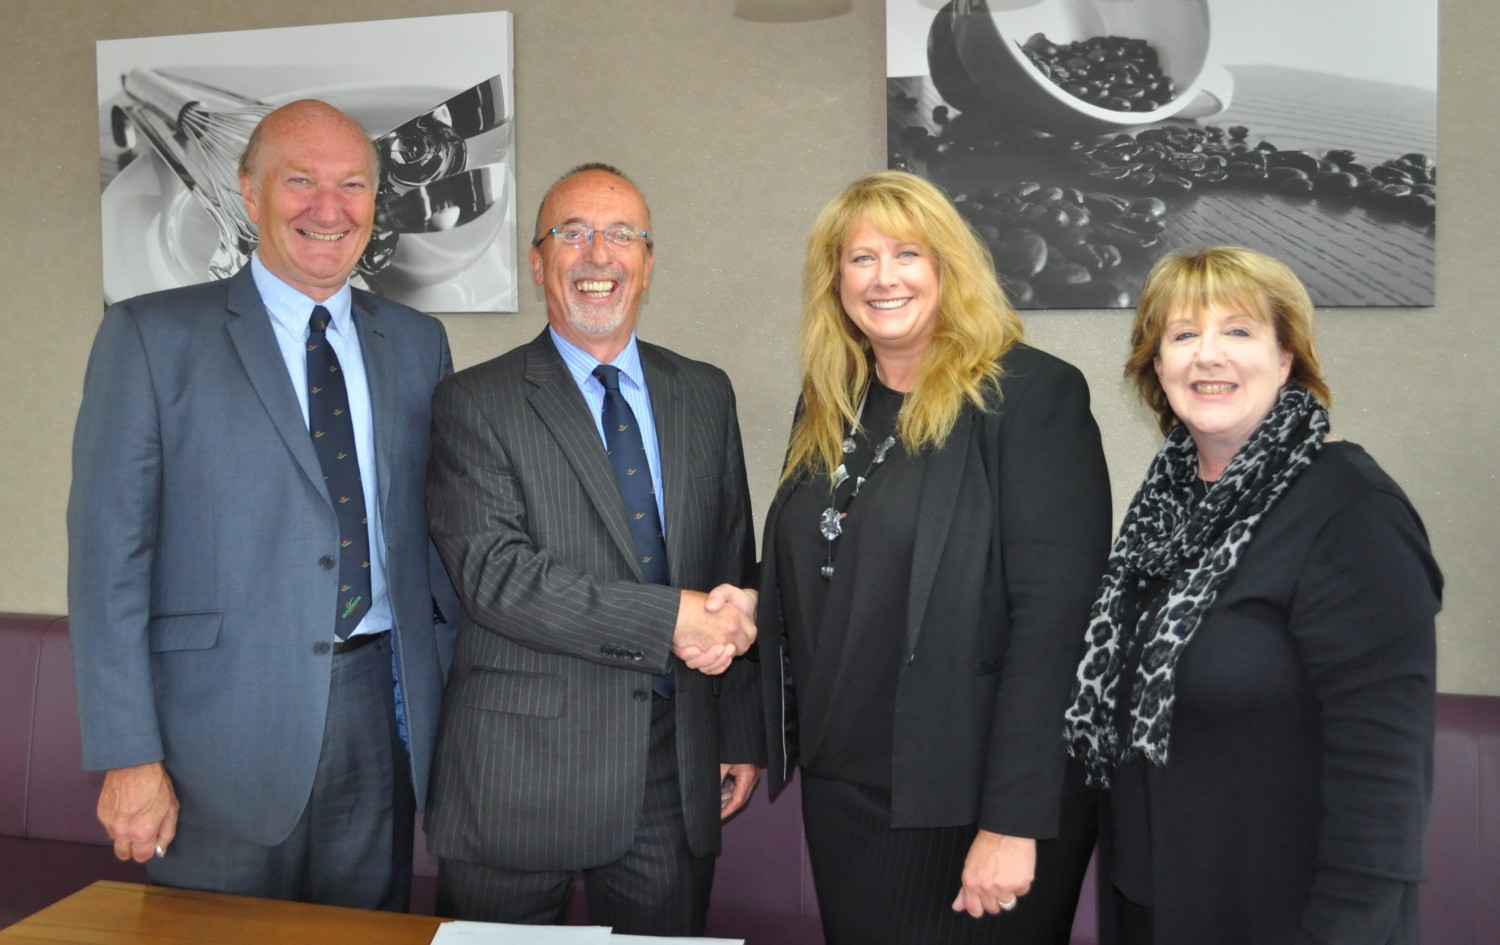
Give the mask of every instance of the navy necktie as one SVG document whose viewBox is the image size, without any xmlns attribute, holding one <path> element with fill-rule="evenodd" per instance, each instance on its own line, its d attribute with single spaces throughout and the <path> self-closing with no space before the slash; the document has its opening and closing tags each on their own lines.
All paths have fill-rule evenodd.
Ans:
<svg viewBox="0 0 1500 945">
<path fill-rule="evenodd" d="M 592 373 L 605 388 L 601 416 L 606 448 L 625 510 L 643 574 L 648 583 L 670 584 L 670 577 L 666 548 L 650 470 L 642 436 L 633 412 L 620 390 L 619 369 L 611 365 L 600 364 Z M 668 699 L 676 690 L 669 663 L 668 673 L 653 677 L 653 691 Z"/>
<path fill-rule="evenodd" d="M 340 533 L 339 579 L 335 631 L 340 641 L 347 638 L 369 609 L 371 595 L 368 522 L 347 389 L 336 353 L 325 334 L 331 317 L 327 309 L 320 305 L 314 307 L 309 323 L 307 350 L 308 413 L 309 429 L 328 492 L 334 503 Z"/>
</svg>

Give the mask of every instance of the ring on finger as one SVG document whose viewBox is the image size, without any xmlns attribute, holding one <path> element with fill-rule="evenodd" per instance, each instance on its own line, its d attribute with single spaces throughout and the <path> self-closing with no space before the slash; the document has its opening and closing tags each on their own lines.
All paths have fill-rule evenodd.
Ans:
<svg viewBox="0 0 1500 945">
<path fill-rule="evenodd" d="M 1008 912 L 1014 910 L 1018 903 L 1018 898 L 1014 896 L 1012 898 L 1004 902 L 997 900 L 997 904 L 1000 910 Z"/>
</svg>

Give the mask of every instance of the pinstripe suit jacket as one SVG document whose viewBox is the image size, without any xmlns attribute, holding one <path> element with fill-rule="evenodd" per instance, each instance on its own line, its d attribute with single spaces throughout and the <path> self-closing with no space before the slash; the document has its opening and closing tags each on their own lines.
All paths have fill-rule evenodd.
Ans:
<svg viewBox="0 0 1500 945">
<path fill-rule="evenodd" d="M 649 344 L 639 345 L 660 443 L 671 587 L 643 583 L 614 476 L 586 403 L 546 331 L 530 343 L 452 377 L 437 390 L 428 491 L 431 532 L 463 598 L 463 616 L 451 680 L 446 690 L 426 828 L 434 854 L 492 867 L 529 870 L 589 868 L 617 860 L 632 843 L 644 791 L 651 708 L 650 677 L 667 666 L 679 599 L 677 588 L 705 590 L 725 581 L 743 585 L 754 558 L 750 506 L 733 391 L 723 371 Z M 719 762 L 756 762 L 761 754 L 758 687 L 754 664 L 740 659 L 722 678 L 677 672 L 677 750 L 688 842 L 698 856 L 718 852 Z"/>
</svg>

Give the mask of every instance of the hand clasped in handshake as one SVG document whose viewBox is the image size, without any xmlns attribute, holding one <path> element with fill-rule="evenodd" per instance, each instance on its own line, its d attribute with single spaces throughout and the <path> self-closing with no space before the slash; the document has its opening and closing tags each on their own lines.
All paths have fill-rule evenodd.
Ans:
<svg viewBox="0 0 1500 945">
<path fill-rule="evenodd" d="M 687 590 L 681 591 L 681 599 L 673 641 L 673 652 L 686 668 L 699 671 L 707 675 L 720 675 L 729 668 L 734 657 L 744 654 L 756 638 L 755 614 L 758 594 L 755 590 L 724 584 L 707 593 Z"/>
</svg>

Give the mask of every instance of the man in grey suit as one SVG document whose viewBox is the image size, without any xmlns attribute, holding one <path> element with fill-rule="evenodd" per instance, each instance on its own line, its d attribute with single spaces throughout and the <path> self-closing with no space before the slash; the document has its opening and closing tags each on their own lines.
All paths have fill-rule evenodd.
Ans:
<svg viewBox="0 0 1500 945">
<path fill-rule="evenodd" d="M 654 260 L 648 208 L 637 188 L 615 168 L 594 164 L 577 168 L 555 183 L 541 204 L 530 259 L 534 281 L 544 289 L 549 327 L 527 345 L 455 375 L 436 392 L 428 499 L 433 537 L 458 587 L 464 608 L 453 672 L 445 698 L 427 825 L 430 850 L 439 856 L 438 913 L 462 918 L 540 924 L 561 922 L 576 871 L 583 870 L 591 920 L 633 934 L 701 935 L 721 823 L 748 799 L 763 750 L 754 730 L 759 705 L 754 664 L 738 659 L 754 638 L 753 604 L 724 586 L 746 584 L 753 559 L 750 506 L 733 392 L 723 371 L 635 339 L 635 323 Z"/>
<path fill-rule="evenodd" d="M 423 800 L 452 633 L 443 620 L 458 604 L 427 537 L 424 493 L 432 390 L 452 370 L 444 329 L 429 316 L 350 287 L 347 281 L 372 232 L 379 167 L 368 136 L 351 118 L 320 101 L 284 105 L 260 122 L 241 162 L 240 187 L 260 244 L 250 263 L 230 279 L 128 299 L 107 309 L 90 360 L 74 443 L 74 475 L 69 506 L 69 601 L 86 769 L 106 771 L 97 811 L 121 858 L 147 862 L 153 882 L 249 895 L 401 910 L 409 899 L 414 807 Z"/>
</svg>

